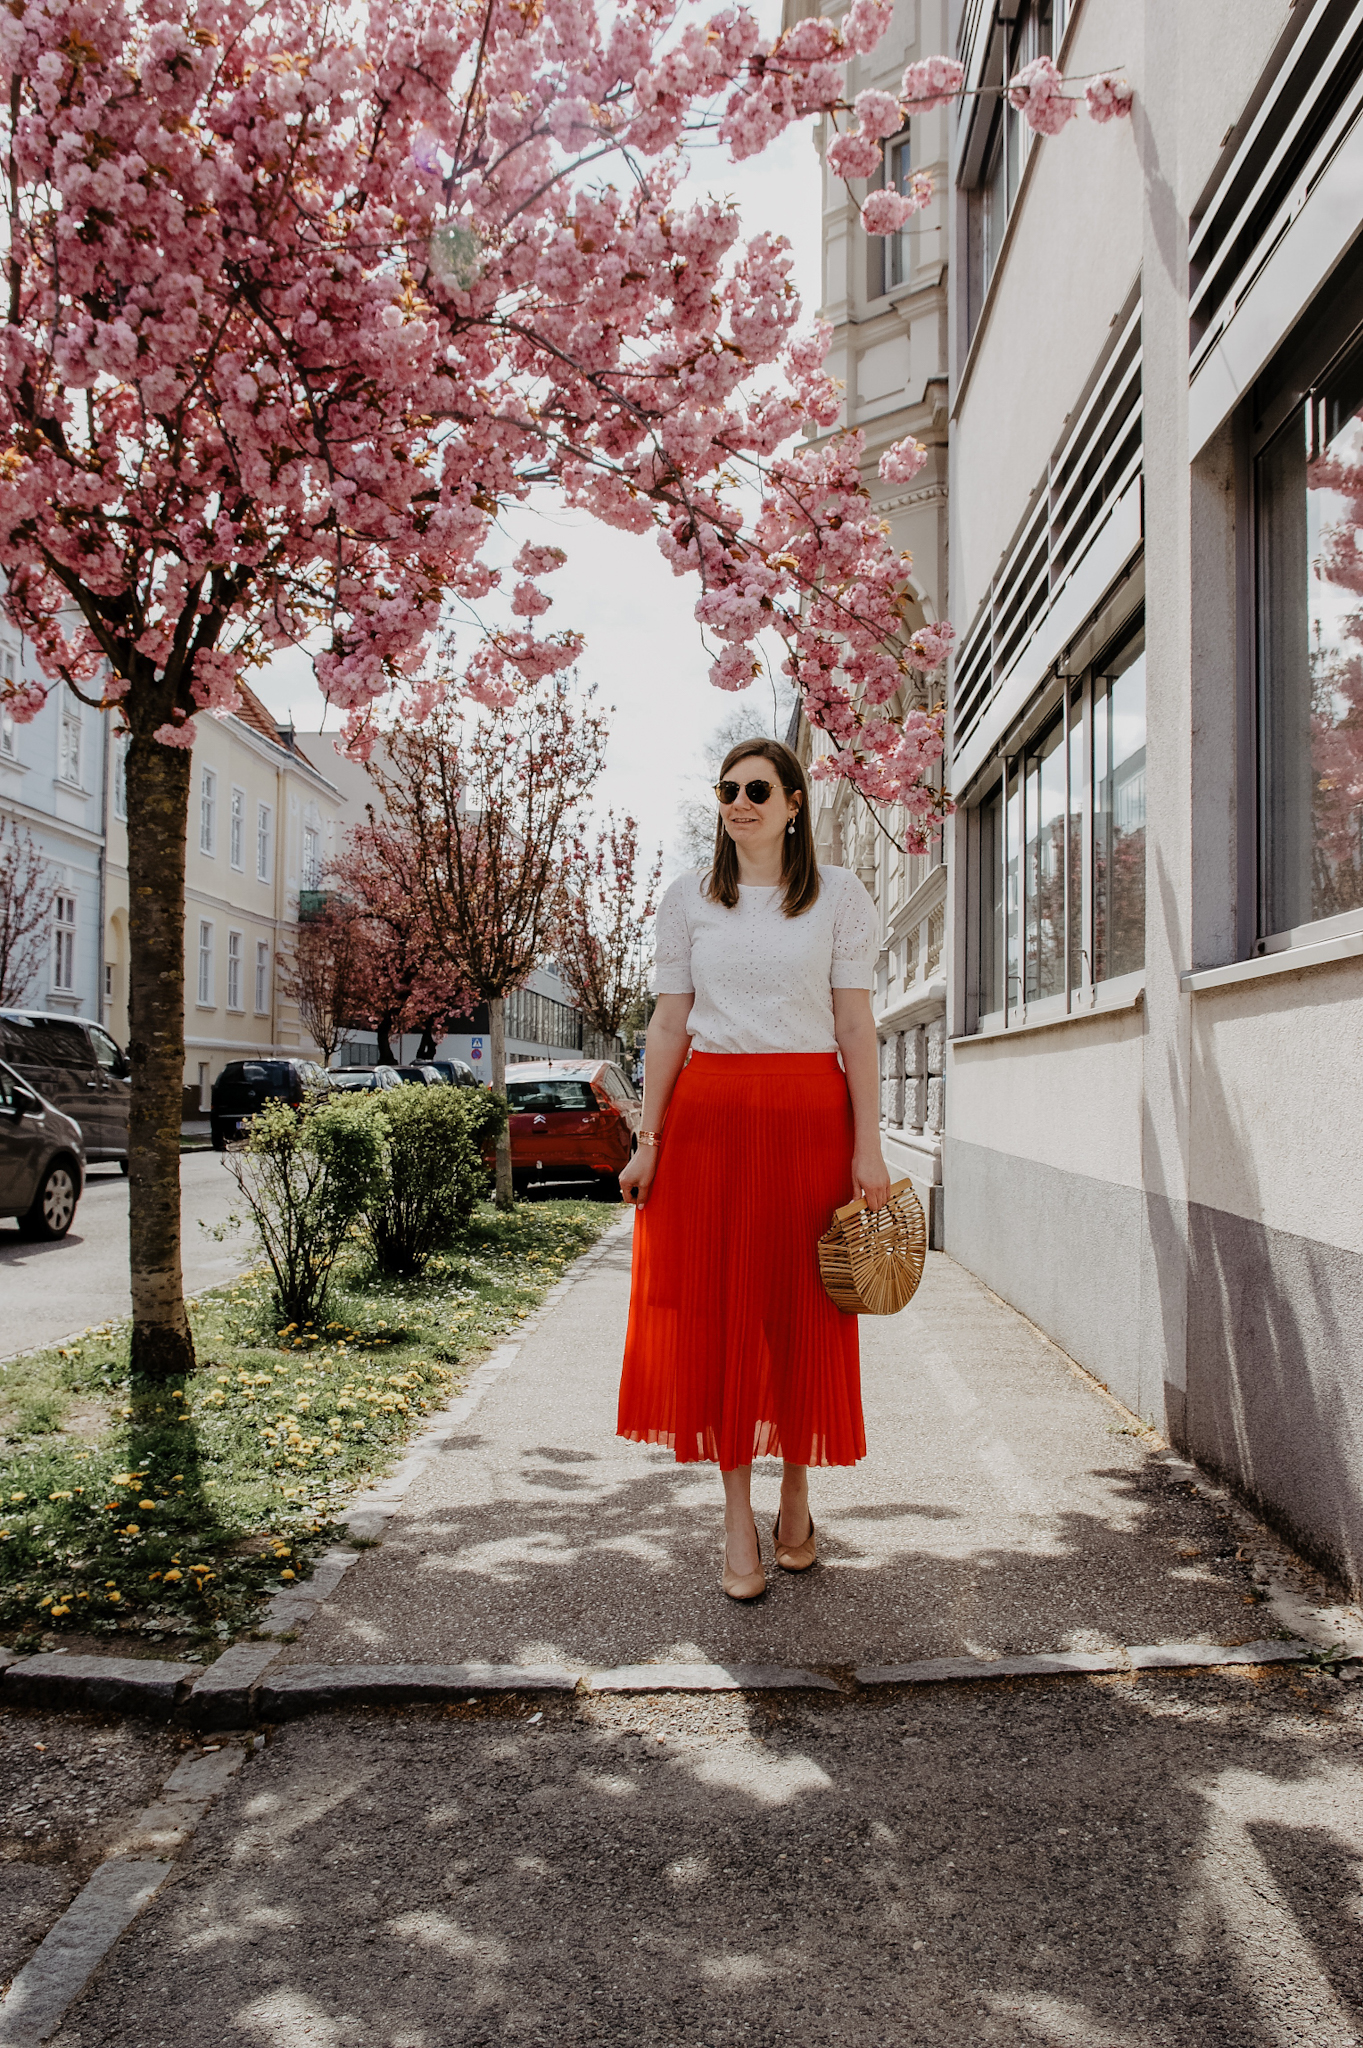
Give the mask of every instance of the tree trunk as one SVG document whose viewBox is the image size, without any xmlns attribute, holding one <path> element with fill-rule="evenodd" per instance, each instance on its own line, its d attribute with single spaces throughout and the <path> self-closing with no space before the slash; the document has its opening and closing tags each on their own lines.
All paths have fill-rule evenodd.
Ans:
<svg viewBox="0 0 1363 2048">
<path fill-rule="evenodd" d="M 131 1366 L 134 1377 L 160 1381 L 193 1371 L 195 1355 L 183 1298 L 181 1252 L 180 1131 L 183 1104 L 186 832 L 191 768 L 190 750 L 167 747 L 139 734 L 132 741 L 127 758 L 130 970 L 129 997 L 131 1081 L 129 1141 L 131 1289 L 133 1312 Z"/>
<path fill-rule="evenodd" d="M 489 1028 L 492 1087 L 504 1094 L 506 1083 L 505 1030 L 505 998 L 498 996 L 489 1001 Z M 498 1138 L 496 1150 L 496 1205 L 499 1210 L 510 1210 L 514 1204 L 510 1132 L 507 1126 Z"/>
<path fill-rule="evenodd" d="M 420 1041 L 415 1056 L 417 1062 L 433 1060 L 437 1050 L 437 1040 L 429 1022 L 422 1026 Z"/>
<path fill-rule="evenodd" d="M 377 1059 L 379 1064 L 396 1066 L 401 1063 L 394 1057 L 390 1034 L 390 1017 L 381 1015 L 376 1024 L 377 1046 Z"/>
</svg>

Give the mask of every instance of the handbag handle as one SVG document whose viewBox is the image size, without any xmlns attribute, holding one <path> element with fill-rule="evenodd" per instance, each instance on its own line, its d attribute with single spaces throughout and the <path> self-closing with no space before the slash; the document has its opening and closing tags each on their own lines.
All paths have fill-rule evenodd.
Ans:
<svg viewBox="0 0 1363 2048">
<path fill-rule="evenodd" d="M 835 1211 L 835 1220 L 841 1225 L 865 1210 L 867 1206 L 865 1198 L 859 1198 Z M 889 1190 L 890 1201 L 903 1190 L 912 1186 L 911 1176 L 892 1184 Z"/>
</svg>

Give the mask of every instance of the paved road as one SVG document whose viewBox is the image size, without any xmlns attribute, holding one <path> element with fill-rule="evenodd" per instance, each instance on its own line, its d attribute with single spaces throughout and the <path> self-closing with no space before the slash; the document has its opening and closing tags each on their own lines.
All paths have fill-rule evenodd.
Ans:
<svg viewBox="0 0 1363 2048">
<path fill-rule="evenodd" d="M 869 1455 L 859 1467 L 811 1476 L 821 1563 L 804 1578 L 772 1572 L 768 1597 L 749 1608 L 720 1594 L 721 1496 L 715 1469 L 615 1438 L 615 1404 L 628 1301 L 630 1242 L 626 1229 L 545 1321 L 405 1499 L 381 1546 L 365 1553 L 301 1641 L 286 1653 L 288 1661 L 619 1664 L 707 1660 L 826 1666 L 889 1665 L 926 1657 L 1085 1650 L 1202 1638 L 1234 1644 L 1265 1633 L 1248 1563 L 1215 1508 L 1123 1427 L 1123 1416 L 1026 1323 L 947 1257 L 933 1254 L 918 1298 L 901 1316 L 860 1322 Z M 753 1489 L 768 1560 L 779 1467 L 762 1462 Z"/>
<path fill-rule="evenodd" d="M 56 1342 L 89 1326 L 130 1313 L 127 1240 L 128 1184 L 116 1167 L 93 1166 L 71 1232 L 57 1243 L 31 1243 L 21 1238 L 13 1221 L 0 1221 L 0 1356 Z M 236 1187 L 220 1154 L 187 1153 L 181 1158 L 183 1239 L 186 1287 L 192 1292 L 226 1280 L 249 1260 L 244 1230 L 219 1242 L 207 1230 L 225 1222 L 233 1210 Z"/>
<path fill-rule="evenodd" d="M 1363 1690 L 1294 1675 L 1225 1672 L 883 1693 L 866 1698 L 590 1699 L 314 1719 L 277 1730 L 201 1826 L 180 1872 L 109 1956 L 57 2034 L 53 2048 L 751 2048 L 1353 2048 L 1363 2037 L 1363 1947 L 1356 1907 L 1363 1804 Z"/>
</svg>

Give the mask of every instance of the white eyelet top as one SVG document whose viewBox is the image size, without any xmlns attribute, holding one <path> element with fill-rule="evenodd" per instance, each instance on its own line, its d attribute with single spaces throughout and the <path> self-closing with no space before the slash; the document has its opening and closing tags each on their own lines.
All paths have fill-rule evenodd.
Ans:
<svg viewBox="0 0 1363 2048">
<path fill-rule="evenodd" d="M 821 890 L 815 905 L 795 919 L 783 916 L 781 887 L 742 886 L 736 908 L 728 909 L 705 896 L 702 873 L 683 874 L 665 892 L 656 916 L 654 990 L 657 995 L 695 994 L 687 1026 L 696 1052 L 742 1054 L 835 1052 L 832 988 L 870 989 L 880 948 L 877 909 L 853 872 L 835 865 L 820 868 Z"/>
</svg>

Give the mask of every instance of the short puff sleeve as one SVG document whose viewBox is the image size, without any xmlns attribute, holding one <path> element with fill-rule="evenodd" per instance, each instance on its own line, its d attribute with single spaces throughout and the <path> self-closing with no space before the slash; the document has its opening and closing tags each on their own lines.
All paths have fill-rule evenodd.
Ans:
<svg viewBox="0 0 1363 2048">
<path fill-rule="evenodd" d="M 875 967 L 880 951 L 879 923 L 875 906 L 864 886 L 850 871 L 844 870 L 840 898 L 834 917 L 830 987 L 835 988 L 857 988 L 869 990 L 873 987 Z"/>
<path fill-rule="evenodd" d="M 695 993 L 691 972 L 691 937 L 686 911 L 687 894 L 695 888 L 695 876 L 682 876 L 670 885 L 660 902 L 655 921 L 653 991 L 656 996 Z"/>
</svg>

